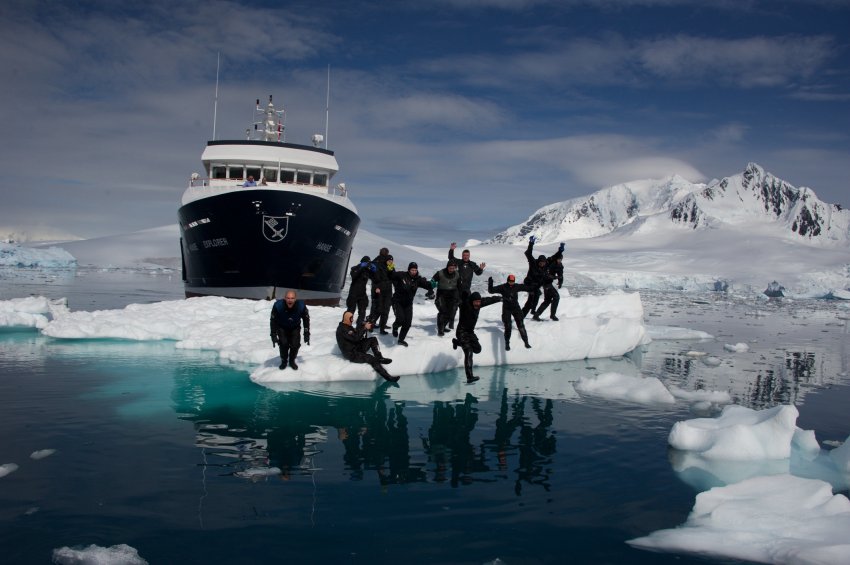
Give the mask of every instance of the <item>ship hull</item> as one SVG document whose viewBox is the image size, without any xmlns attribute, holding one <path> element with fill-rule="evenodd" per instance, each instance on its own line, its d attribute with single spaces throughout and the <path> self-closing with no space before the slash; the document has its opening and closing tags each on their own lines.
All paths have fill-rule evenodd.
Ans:
<svg viewBox="0 0 850 565">
<path fill-rule="evenodd" d="M 178 211 L 181 234 L 181 246 L 186 296 L 217 296 L 258 299 L 280 298 L 291 288 L 308 304 L 338 305 L 346 278 L 349 257 L 360 219 L 355 211 L 328 198 L 303 192 L 275 189 L 242 189 L 200 199 L 184 204 Z"/>
</svg>

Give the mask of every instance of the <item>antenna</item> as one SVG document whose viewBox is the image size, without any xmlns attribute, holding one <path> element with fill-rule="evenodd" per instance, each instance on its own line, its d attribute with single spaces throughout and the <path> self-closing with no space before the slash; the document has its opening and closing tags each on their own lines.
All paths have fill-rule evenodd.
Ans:
<svg viewBox="0 0 850 565">
<path fill-rule="evenodd" d="M 329 101 L 330 79 L 330 65 L 328 65 L 327 74 L 327 81 L 326 104 L 326 123 L 324 141 L 326 150 L 328 147 L 328 138 L 329 116 Z"/>
<path fill-rule="evenodd" d="M 219 79 L 220 57 L 220 52 L 218 52 L 217 59 L 216 85 L 215 89 L 214 112 L 213 134 L 212 139 L 216 141 L 216 129 L 217 109 L 218 95 Z"/>
</svg>

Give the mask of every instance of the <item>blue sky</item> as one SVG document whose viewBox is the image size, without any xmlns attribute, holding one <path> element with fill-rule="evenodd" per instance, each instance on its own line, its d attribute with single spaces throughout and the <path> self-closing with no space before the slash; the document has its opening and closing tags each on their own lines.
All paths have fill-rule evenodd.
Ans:
<svg viewBox="0 0 850 565">
<path fill-rule="evenodd" d="M 113 2 L 47 2 L 7 0 L 0 9 L 0 53 L 5 79 L 0 94 L 2 124 L 0 236 L 13 232 L 54 237 L 97 237 L 171 224 L 190 173 L 200 170 L 200 153 L 212 133 L 217 53 L 221 54 L 217 138 L 240 138 L 252 119 L 253 100 L 271 95 L 287 109 L 287 141 L 308 143 L 312 133 L 324 133 L 327 68 L 331 69 L 329 148 L 336 152 L 344 181 L 361 213 L 364 228 L 400 242 L 429 245 L 486 237 L 524 220 L 540 206 L 584 195 L 619 182 L 678 174 L 697 182 L 739 174 L 751 160 L 795 186 L 809 186 L 825 201 L 850 206 L 850 3 L 846 0 L 771 1 L 619 0 L 500 0 L 232 2 L 223 0 L 124 4 Z"/>
</svg>

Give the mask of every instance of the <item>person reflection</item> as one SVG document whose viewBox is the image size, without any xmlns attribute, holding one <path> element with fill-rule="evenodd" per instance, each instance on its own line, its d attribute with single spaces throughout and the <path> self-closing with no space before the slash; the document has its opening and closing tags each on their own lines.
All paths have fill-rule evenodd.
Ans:
<svg viewBox="0 0 850 565">
<path fill-rule="evenodd" d="M 472 484 L 472 472 L 487 470 L 483 458 L 476 455 L 470 440 L 470 434 L 474 430 L 478 417 L 475 397 L 467 393 L 463 403 L 455 405 L 439 401 L 434 402 L 433 419 L 427 438 L 422 438 L 423 448 L 434 465 L 434 481 L 446 482 L 446 470 L 450 468 L 450 483 L 453 488 L 461 484 Z"/>
</svg>

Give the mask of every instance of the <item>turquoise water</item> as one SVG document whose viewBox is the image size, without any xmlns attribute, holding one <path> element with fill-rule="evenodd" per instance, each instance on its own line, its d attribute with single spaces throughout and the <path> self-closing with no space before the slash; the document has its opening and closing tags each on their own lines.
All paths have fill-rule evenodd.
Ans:
<svg viewBox="0 0 850 565">
<path fill-rule="evenodd" d="M 699 303 L 686 296 L 646 297 L 648 323 L 662 325 L 680 319 L 682 326 L 728 335 L 724 342 L 751 341 L 753 352 L 726 357 L 720 368 L 701 365 L 686 353 L 696 347 L 721 356 L 724 338 L 708 343 L 658 341 L 627 359 L 503 367 L 481 372 L 482 382 L 459 389 L 447 386 L 464 378 L 457 371 L 403 379 L 397 388 L 377 383 L 353 389 L 346 385 L 276 391 L 250 383 L 245 369 L 221 365 L 212 353 L 177 350 L 172 343 L 105 340 L 64 341 L 44 338 L 34 331 L 0 331 L 0 463 L 18 463 L 19 469 L 0 479 L 0 554 L 4 563 L 49 563 L 54 548 L 128 544 L 150 563 L 506 563 L 707 563 L 711 559 L 651 553 L 630 547 L 625 540 L 684 523 L 697 493 L 671 469 L 666 439 L 674 422 L 695 417 L 687 405 L 645 407 L 577 396 L 571 385 L 582 376 L 609 370 L 657 376 L 670 386 L 731 390 L 738 403 L 757 408 L 792 402 L 800 409 L 799 427 L 816 430 L 819 440 L 843 440 L 848 433 L 845 409 L 850 396 L 846 373 L 847 330 L 831 304 L 749 306 L 730 300 Z M 404 380 L 423 379 L 434 399 L 405 397 Z M 56 449 L 53 455 L 36 461 L 29 454 L 40 449 Z M 776 318 L 782 315 L 786 335 L 776 335 Z"/>
</svg>

